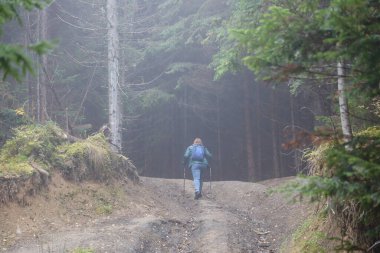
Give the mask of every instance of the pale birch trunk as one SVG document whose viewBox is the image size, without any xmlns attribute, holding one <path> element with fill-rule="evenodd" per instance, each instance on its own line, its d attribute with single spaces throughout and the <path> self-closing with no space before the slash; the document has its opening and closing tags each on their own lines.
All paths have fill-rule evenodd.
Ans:
<svg viewBox="0 0 380 253">
<path fill-rule="evenodd" d="M 112 149 L 115 151 L 120 151 L 122 147 L 122 134 L 121 129 L 122 125 L 120 100 L 119 89 L 119 57 L 118 53 L 119 49 L 118 23 L 117 16 L 117 0 L 107 0 L 107 14 L 108 42 L 108 82 L 109 104 L 109 123 L 111 135 L 110 141 L 112 145 Z"/>
<path fill-rule="evenodd" d="M 337 64 L 338 84 L 339 108 L 343 135 L 343 138 L 345 142 L 349 142 L 352 138 L 352 130 L 349 118 L 348 103 L 345 93 L 345 89 L 344 70 L 344 64 L 340 61 L 339 60 Z"/>
</svg>

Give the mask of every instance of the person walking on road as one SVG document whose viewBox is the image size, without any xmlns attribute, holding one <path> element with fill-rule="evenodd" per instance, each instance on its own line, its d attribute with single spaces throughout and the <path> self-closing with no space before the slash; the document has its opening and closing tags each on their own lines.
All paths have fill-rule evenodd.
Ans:
<svg viewBox="0 0 380 253">
<path fill-rule="evenodd" d="M 185 152 L 184 157 L 184 164 L 187 164 L 187 166 L 192 172 L 193 180 L 195 191 L 195 195 L 194 199 L 198 199 L 202 197 L 202 177 L 203 171 L 208 168 L 208 160 L 213 156 L 203 144 L 201 138 L 195 138 L 193 144 L 188 147 Z"/>
</svg>

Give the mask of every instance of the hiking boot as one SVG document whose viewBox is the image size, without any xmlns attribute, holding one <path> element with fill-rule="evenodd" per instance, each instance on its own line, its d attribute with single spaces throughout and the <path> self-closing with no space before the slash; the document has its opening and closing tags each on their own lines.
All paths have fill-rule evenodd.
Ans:
<svg viewBox="0 0 380 253">
<path fill-rule="evenodd" d="M 195 196 L 194 199 L 196 200 L 200 198 L 201 196 L 202 195 L 198 192 L 195 192 Z"/>
</svg>

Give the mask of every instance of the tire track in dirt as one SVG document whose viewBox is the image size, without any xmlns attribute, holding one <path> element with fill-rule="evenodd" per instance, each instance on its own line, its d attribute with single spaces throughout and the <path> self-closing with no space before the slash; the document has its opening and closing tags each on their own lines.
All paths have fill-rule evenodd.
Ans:
<svg viewBox="0 0 380 253">
<path fill-rule="evenodd" d="M 186 181 L 186 195 L 177 194 L 184 188 L 182 182 L 178 180 L 165 180 L 158 184 L 156 179 L 152 181 L 151 188 L 155 188 L 155 192 L 172 192 L 164 188 L 175 189 L 176 195 L 171 195 L 171 199 L 185 208 L 192 224 L 196 224 L 193 229 L 191 236 L 192 246 L 193 252 L 205 253 L 222 252 L 228 253 L 271 252 L 271 247 L 266 239 L 267 235 L 261 231 L 267 231 L 266 224 L 257 220 L 251 218 L 247 212 L 237 209 L 238 204 L 234 201 L 227 203 L 219 201 L 218 197 L 235 199 L 237 201 L 241 200 L 235 196 L 227 196 L 224 191 L 220 194 L 211 191 L 211 187 L 204 187 L 204 197 L 199 200 L 193 200 L 193 189 L 190 181 Z M 236 182 L 226 182 L 226 184 L 233 184 L 233 188 L 237 188 L 231 194 L 244 195 L 237 190 L 240 184 L 253 186 L 257 191 L 257 185 L 239 182 L 235 186 Z M 256 203 L 247 202 L 248 206 Z M 217 182 L 215 186 L 221 183 Z"/>
<path fill-rule="evenodd" d="M 285 202 L 279 198 L 272 200 L 266 193 L 267 187 L 259 184 L 236 182 L 217 182 L 213 184 L 212 193 L 209 188 L 204 190 L 204 198 L 194 201 L 191 181 L 186 180 L 186 193 L 183 192 L 183 181 L 172 179 L 142 178 L 143 192 L 138 193 L 138 199 L 145 200 L 139 204 L 146 206 L 145 212 L 136 212 L 131 216 L 115 213 L 109 216 L 96 219 L 84 226 L 71 228 L 67 227 L 58 232 L 51 233 L 47 231 L 37 238 L 25 238 L 7 252 L 16 253 L 66 252 L 78 248 L 90 248 L 98 252 L 155 253 L 248 253 L 252 252 L 259 253 L 277 252 L 281 241 L 285 239 L 283 234 L 284 228 L 273 223 L 272 219 L 278 221 L 283 217 L 274 209 L 282 206 Z M 280 210 L 282 216 L 286 216 L 290 214 Z M 293 212 L 300 207 L 295 207 L 288 212 Z M 268 215 L 268 210 L 274 213 Z"/>
<path fill-rule="evenodd" d="M 166 220 L 152 216 L 133 219 L 127 221 L 121 218 L 114 219 L 81 229 L 77 228 L 53 234 L 45 234 L 36 239 L 25 240 L 21 242 L 8 252 L 17 253 L 65 252 L 79 248 L 90 248 L 96 250 L 96 252 L 132 252 L 136 253 L 165 252 L 192 252 L 188 247 L 182 236 L 185 232 L 186 227 L 182 222 L 175 220 Z"/>
</svg>

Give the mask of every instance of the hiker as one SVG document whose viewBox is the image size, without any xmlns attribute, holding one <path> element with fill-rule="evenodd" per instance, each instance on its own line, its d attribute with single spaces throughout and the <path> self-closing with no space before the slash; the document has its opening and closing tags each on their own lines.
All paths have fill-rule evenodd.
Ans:
<svg viewBox="0 0 380 253">
<path fill-rule="evenodd" d="M 189 146 L 186 150 L 184 157 L 184 163 L 188 165 L 187 167 L 191 169 L 192 172 L 195 191 L 195 195 L 194 199 L 198 199 L 202 197 L 202 172 L 208 168 L 208 162 L 207 158 L 210 159 L 212 155 L 203 144 L 201 138 L 195 138 L 193 145 Z"/>
</svg>

